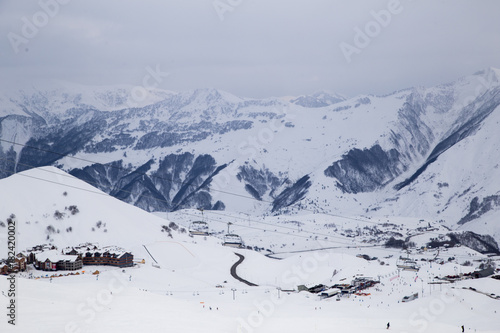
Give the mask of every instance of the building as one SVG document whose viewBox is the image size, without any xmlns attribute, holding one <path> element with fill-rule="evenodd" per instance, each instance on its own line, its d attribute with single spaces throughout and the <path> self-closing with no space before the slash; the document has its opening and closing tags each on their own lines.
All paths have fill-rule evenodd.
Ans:
<svg viewBox="0 0 500 333">
<path fill-rule="evenodd" d="M 133 255 L 128 252 L 114 252 L 108 251 L 104 252 L 96 251 L 87 251 L 83 256 L 83 265 L 106 265 L 118 267 L 129 267 L 133 266 Z"/>
<path fill-rule="evenodd" d="M 36 260 L 36 254 L 33 252 L 29 252 L 27 256 L 27 263 L 30 264 L 34 264 Z"/>
<path fill-rule="evenodd" d="M 34 264 L 37 269 L 48 271 L 65 270 L 78 270 L 82 268 L 83 264 L 82 260 L 80 256 L 72 255 L 64 255 L 58 254 L 54 251 L 46 251 L 36 255 L 36 259 Z"/>
<path fill-rule="evenodd" d="M 68 252 L 64 253 L 67 255 L 79 255 L 79 252 L 73 248 L 72 249 L 72 250 Z"/>
<path fill-rule="evenodd" d="M 57 269 L 57 263 L 51 261 L 51 260 L 47 258 L 43 261 L 37 261 L 35 264 L 35 268 L 46 271 L 56 271 Z"/>
<path fill-rule="evenodd" d="M 88 243 L 79 246 L 65 249 L 60 252 L 54 249 L 38 252 L 29 252 L 27 256 L 23 256 L 25 261 L 32 262 L 37 269 L 49 271 L 66 270 L 79 270 L 85 265 L 104 265 L 118 267 L 130 267 L 134 265 L 133 261 L 134 257 L 131 253 L 117 247 L 106 247 L 102 249 L 95 245 Z M 24 267 L 27 265 L 24 262 Z"/>
<path fill-rule="evenodd" d="M 20 253 L 16 255 L 14 266 L 16 267 L 18 271 L 26 271 L 27 267 L 27 258 L 24 254 Z"/>
<path fill-rule="evenodd" d="M 478 271 L 473 272 L 473 277 L 477 279 L 478 278 L 482 278 L 490 276 L 494 274 L 494 268 L 490 266 L 486 268 Z"/>
<path fill-rule="evenodd" d="M 83 263 L 80 257 L 78 256 L 68 256 L 71 257 L 76 257 L 75 259 L 69 258 L 61 260 L 59 260 L 56 264 L 57 270 L 78 270 L 82 268 L 83 267 Z"/>
<path fill-rule="evenodd" d="M 0 263 L 0 275 L 8 275 L 10 271 L 10 269 L 8 265 L 4 263 Z"/>
<path fill-rule="evenodd" d="M 8 261 L 1 261 L 0 264 L 0 275 L 7 275 L 11 273 L 16 273 L 22 271 L 26 271 L 27 264 L 26 263 L 26 258 L 25 256 L 21 254 L 17 254 L 14 259 L 14 262 L 13 262 L 9 264 Z"/>
</svg>

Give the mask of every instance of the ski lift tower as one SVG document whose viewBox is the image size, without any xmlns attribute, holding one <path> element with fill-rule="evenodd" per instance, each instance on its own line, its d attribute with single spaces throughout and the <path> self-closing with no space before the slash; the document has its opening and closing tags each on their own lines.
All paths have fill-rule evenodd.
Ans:
<svg viewBox="0 0 500 333">
<path fill-rule="evenodd" d="M 204 209 L 202 208 L 197 208 L 200 212 L 201 210 L 202 217 L 202 221 L 205 222 L 204 219 L 204 213 L 203 215 Z"/>
</svg>

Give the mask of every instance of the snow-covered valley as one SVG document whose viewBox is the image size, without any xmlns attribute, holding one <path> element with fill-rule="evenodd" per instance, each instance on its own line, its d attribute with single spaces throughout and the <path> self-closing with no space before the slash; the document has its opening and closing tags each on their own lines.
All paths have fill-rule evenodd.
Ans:
<svg viewBox="0 0 500 333">
<path fill-rule="evenodd" d="M 499 262 L 466 246 L 441 246 L 435 249 L 428 245 L 429 239 L 443 237 L 449 231 L 438 223 L 395 217 L 380 221 L 357 218 L 337 218 L 323 214 L 285 215 L 261 218 L 233 212 L 185 210 L 154 215 L 120 201 L 53 167 L 44 167 L 23 172 L 1 180 L 2 223 L 14 213 L 17 227 L 16 241 L 18 252 L 42 244 L 51 244 L 61 249 L 87 242 L 104 246 L 116 245 L 134 253 L 136 264 L 132 267 L 84 266 L 76 276 L 73 271 L 47 272 L 28 267 L 28 271 L 16 274 L 16 326 L 0 321 L 2 332 L 135 332 L 139 331 L 162 332 L 166 330 L 176 332 L 332 332 L 375 332 L 385 330 L 389 321 L 391 330 L 398 332 L 456 332 L 462 324 L 468 332 L 498 332 L 500 306 L 500 281 L 488 277 L 448 283 L 440 278 L 478 271 L 486 262 L 497 266 Z M 323 299 L 317 294 L 297 290 L 299 286 L 347 284 L 362 276 L 379 282 L 362 292 Z M 412 244 L 408 251 L 384 246 L 386 235 L 410 235 Z M 190 236 L 182 230 L 195 220 L 204 220 L 209 225 L 211 236 Z M 247 248 L 239 249 L 221 246 L 228 222 L 231 233 L 240 234 Z M 231 277 L 231 267 L 238 259 L 235 253 L 243 254 L 244 260 L 236 269 L 239 276 L 258 286 L 249 286 Z M 0 303 L 5 310 L 8 305 L 9 276 L 1 276 L 0 290 L 4 291 Z M 398 269 L 402 257 L 410 256 L 418 264 L 419 271 Z M 0 248 L 3 254 L 7 247 L 7 227 L 1 226 Z M 418 300 L 402 303 L 403 297 L 418 293 Z M 178 228 L 170 229 L 171 238 L 163 227 L 174 222 Z M 69 213 L 68 206 L 77 206 L 78 213 Z M 382 237 L 375 227 L 384 231 Z"/>
<path fill-rule="evenodd" d="M 14 237 L 15 251 L 28 255 L 33 247 L 44 245 L 56 254 L 75 247 L 117 247 L 134 255 L 134 267 L 87 266 L 71 271 L 41 271 L 28 264 L 28 269 L 15 275 L 16 326 L 9 325 L 7 316 L 0 323 L 1 332 L 201 332 L 375 332 L 390 329 L 397 332 L 459 332 L 463 324 L 466 332 L 499 332 L 500 322 L 500 280 L 491 277 L 499 274 L 500 148 L 500 70 L 491 68 L 444 85 L 400 90 L 383 96 L 364 95 L 351 98 L 323 92 L 307 96 L 258 100 L 237 97 L 211 88 L 179 93 L 154 89 L 140 105 L 130 100 L 130 86 L 88 87 L 68 84 L 1 92 L 0 109 L 0 259 L 6 259 Z M 11 283 L 8 275 L 0 277 L 0 307 L 8 311 Z M 370 286 L 323 298 L 320 294 L 341 286 L 359 286 L 370 280 Z M 190 235 L 195 220 L 207 227 L 207 235 Z M 238 248 L 226 246 L 228 234 L 240 242 Z M 316 294 L 302 289 L 320 285 L 324 290 Z M 403 303 L 403 297 L 418 294 L 418 299 Z M 13 223 L 16 227 L 15 235 L 8 233 Z"/>
</svg>

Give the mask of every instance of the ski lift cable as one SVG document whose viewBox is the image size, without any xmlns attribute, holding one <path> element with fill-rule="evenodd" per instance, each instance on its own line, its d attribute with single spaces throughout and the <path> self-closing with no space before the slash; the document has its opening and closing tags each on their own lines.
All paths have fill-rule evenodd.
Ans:
<svg viewBox="0 0 500 333">
<path fill-rule="evenodd" d="M 90 190 L 75 186 L 73 186 L 57 182 L 45 179 L 24 174 L 21 173 L 17 175 L 34 179 L 67 187 L 79 190 L 82 190 L 90 193 L 102 195 L 109 196 L 109 195 L 103 192 L 99 192 Z M 241 224 L 236 223 L 232 223 L 233 225 L 241 227 L 269 232 L 286 235 L 293 237 L 306 238 L 311 238 L 305 235 L 298 235 L 285 232 L 276 231 L 267 229 L 259 228 L 255 226 L 248 226 Z M 358 245 L 351 243 L 343 243 L 330 240 L 322 240 L 322 241 L 330 243 L 345 245 L 351 247 L 355 247 Z M 219 221 L 217 220 L 211 219 L 213 222 L 226 224 L 226 222 Z M 197 216 L 186 212 L 181 212 L 185 215 L 192 216 Z M 0 168 L 0 171 L 9 172 L 9 171 Z M 312 232 L 306 232 L 313 235 L 318 233 Z M 328 236 L 333 238 L 333 236 L 327 235 Z"/>
<path fill-rule="evenodd" d="M 105 166 L 123 171 L 129 172 L 129 170 L 119 166 L 109 164 L 105 164 L 89 159 L 72 156 L 50 150 L 19 143 L 10 140 L 0 139 L 0 142 L 3 142 L 27 148 L 57 155 L 63 157 L 94 164 Z M 148 176 L 148 177 L 161 180 L 175 184 L 191 187 L 198 190 L 198 185 L 191 184 L 162 177 L 155 175 L 148 175 L 145 173 L 137 173 L 137 175 L 144 176 Z M 252 200 L 253 201 L 262 202 L 272 204 L 273 202 L 269 200 L 259 200 L 251 196 L 244 195 L 223 190 L 211 189 L 211 191 L 239 197 Z M 321 212 L 325 215 L 335 217 L 340 217 L 346 219 L 365 223 L 378 224 L 377 222 L 369 221 L 365 219 L 341 215 L 328 212 Z M 4 158 L 0 158 L 4 160 L 10 161 L 16 165 L 21 165 L 32 168 L 41 167 L 18 162 Z M 315 214 L 315 209 L 302 208 L 303 211 L 307 211 Z M 168 201 L 158 198 L 151 197 L 154 199 L 168 203 Z M 88 183 L 98 186 L 101 185 L 94 182 L 86 181 Z M 288 206 L 292 207 L 300 203 L 300 201 Z M 16 173 L 11 171 L 4 170 L 5 172 Z M 124 189 L 119 191 L 127 193 Z"/>
<path fill-rule="evenodd" d="M 272 226 L 276 228 L 287 229 L 295 231 L 297 229 L 294 227 L 290 227 L 282 225 L 272 224 L 274 223 L 265 222 L 254 219 L 250 219 L 249 214 L 247 220 L 255 223 Z M 321 236 L 343 239 L 343 238 L 334 235 L 326 234 L 310 231 L 306 231 L 302 230 L 301 232 L 303 232 Z M 41 169 L 42 171 L 73 179 L 76 177 L 66 173 L 62 174 L 49 170 Z M 168 203 L 166 200 L 156 197 L 150 195 L 146 195 L 142 194 L 142 197 L 155 200 L 162 202 Z M 218 215 L 230 218 L 234 218 L 232 215 L 224 214 L 219 211 L 210 211 L 211 215 L 212 214 Z M 29 176 L 18 172 L 18 175 L 34 178 L 41 180 L 44 180 L 37 177 Z M 89 190 L 85 191 L 92 192 L 98 194 L 105 195 L 109 195 L 104 192 L 100 192 Z M 133 194 L 132 191 L 123 189 L 119 191 L 124 193 Z M 16 174 L 15 172 L 3 169 L 1 171 L 12 174 Z M 87 182 L 88 184 L 98 186 L 98 184 L 93 182 Z M 35 168 L 34 166 L 29 165 L 21 163 L 17 163 L 19 164 Z M 72 187 L 74 186 L 71 186 L 59 183 L 61 185 Z M 372 224 L 378 224 L 375 222 L 370 221 Z"/>
<path fill-rule="evenodd" d="M 85 191 L 90 193 L 108 196 L 110 195 L 99 190 L 95 191 L 94 190 L 86 189 L 76 186 L 68 185 L 63 183 L 57 182 L 42 178 L 24 174 L 25 173 L 19 173 L 16 175 L 51 183 L 56 184 L 67 187 Z M 295 228 L 268 223 L 255 220 L 253 222 L 272 226 L 276 228 L 288 229 L 295 230 Z M 341 238 L 333 235 L 325 234 L 321 234 L 316 232 L 310 231 L 302 231 L 305 233 L 335 238 Z M 235 226 L 243 227 L 251 229 L 271 231 L 276 232 L 271 230 L 248 226 L 231 222 Z M 219 223 L 227 224 L 228 223 L 213 219 L 208 219 L 214 222 Z M 14 172 L 3 169 L 0 169 L 0 171 L 7 172 L 12 174 L 16 174 Z M 184 215 L 194 216 L 196 217 L 197 215 L 186 213 L 188 212 L 180 212 Z M 60 175 L 61 174 L 48 170 L 42 170 L 52 173 Z M 221 215 L 232 218 L 231 216 L 224 214 L 219 214 Z M 122 190 L 124 191 L 122 192 L 131 193 L 131 191 Z M 73 176 L 67 175 L 63 175 L 68 177 L 75 178 Z M 292 234 L 281 232 L 281 234 L 287 234 L 292 235 Z M 145 196 L 143 197 L 154 198 L 150 196 Z M 305 238 L 309 238 L 306 236 L 299 236 Z"/>
<path fill-rule="evenodd" d="M 26 175 L 22 173 L 17 173 L 13 171 L 2 169 L 0 169 L 3 172 L 27 177 L 60 185 L 85 191 L 90 193 L 102 195 L 110 195 L 99 190 L 95 191 L 65 184 L 37 177 Z M 265 230 L 271 232 L 303 238 L 309 238 L 311 237 L 282 232 L 242 225 L 243 224 L 232 224 L 246 228 L 260 230 Z M 249 218 L 248 220 L 255 223 L 272 226 L 276 228 L 295 230 L 295 228 L 261 221 Z M 327 216 L 333 216 L 353 220 L 360 222 L 378 225 L 381 223 L 339 215 L 324 213 L 323 214 Z M 301 232 L 313 235 L 322 236 L 330 238 L 336 238 L 345 241 L 345 238 L 338 236 L 311 231 L 302 230 Z M 43 171 L 74 179 L 74 176 L 67 174 L 61 174 L 50 170 L 42 169 Z M 328 239 L 323 241 L 331 243 L 336 243 L 350 246 L 351 247 L 356 247 L 356 245 L 342 242 L 336 242 Z M 219 211 L 210 211 L 211 214 L 220 215 L 225 217 L 234 218 L 234 217 L 227 214 L 220 213 Z M 141 195 L 144 197 L 149 198 L 167 203 L 167 201 L 159 198 L 148 195 Z M 21 163 L 17 163 L 18 165 L 22 165 L 34 168 L 37 166 Z M 132 191 L 120 190 L 121 192 L 132 194 Z M 431 234 L 441 235 L 443 233 L 427 232 Z M 211 221 L 219 223 L 226 223 L 212 219 L 211 219 Z M 9 159 L 0 158 L 0 160 L 5 160 L 15 162 Z M 184 212 L 181 212 L 186 215 L 191 215 Z M 91 185 L 92 185 L 92 182 L 86 182 Z"/>
<path fill-rule="evenodd" d="M 327 216 L 331 216 L 364 223 L 376 225 L 380 225 L 380 222 L 369 221 L 367 220 L 356 218 L 330 213 L 321 213 Z M 274 227 L 278 227 L 282 229 L 297 230 L 293 227 L 291 227 L 260 221 L 255 219 L 251 219 L 248 214 L 248 221 L 260 224 L 273 226 Z M 327 234 L 310 231 L 306 231 L 300 231 L 302 232 L 322 236 L 343 239 L 343 238 L 338 236 Z M 76 177 L 69 174 L 61 174 L 50 170 L 42 169 L 42 171 L 55 174 L 72 179 Z M 168 201 L 154 196 L 141 194 L 141 196 L 145 198 L 152 199 L 161 202 L 168 203 Z M 210 213 L 230 218 L 234 218 L 233 216 L 216 211 L 211 210 Z M 96 194 L 109 195 L 104 192 L 100 192 L 88 190 L 85 191 L 96 193 Z M 6 173 L 15 174 L 17 173 L 9 170 L 2 169 L 0 170 Z M 85 182 L 96 187 L 100 185 L 99 184 L 89 181 Z M 133 194 L 132 191 L 121 189 L 120 192 L 131 194 Z M 33 168 L 37 167 L 27 164 L 21 163 L 17 163 L 18 165 L 22 165 Z M 440 235 L 443 233 L 439 233 L 430 231 L 426 233 L 430 234 Z M 1 158 L 0 156 L 0 160 L 5 160 L 14 162 L 9 159 Z M 29 177 L 36 178 L 42 181 L 42 179 L 36 177 L 28 176 Z M 201 211 L 204 217 L 203 209 L 197 209 Z M 73 186 L 63 184 L 59 184 L 71 187 Z M 25 176 L 25 175 L 21 173 L 16 174 Z"/>
<path fill-rule="evenodd" d="M 338 248 L 358 248 L 369 247 L 373 248 L 378 247 L 383 251 L 394 253 L 401 253 L 401 250 L 393 250 L 389 248 L 382 247 L 382 245 L 371 245 L 352 243 L 348 243 L 330 240 L 331 239 L 325 239 L 320 241 L 322 242 L 343 245 L 344 246 Z M 102 191 L 95 191 L 87 189 L 82 188 L 77 186 L 73 186 L 58 182 L 33 176 L 28 175 L 21 173 L 17 175 L 26 177 L 71 188 L 88 192 L 93 194 L 97 194 L 106 196 L 110 196 Z M 258 230 L 295 237 L 309 239 L 308 235 L 301 235 L 290 233 L 273 230 L 265 229 L 254 226 L 248 226 L 232 222 L 232 225 L 250 229 Z M 331 235 L 325 234 L 321 234 L 311 231 L 303 231 L 312 235 L 324 235 L 328 237 L 334 238 L 336 237 Z M 461 257 L 470 259 L 470 256 L 460 255 L 455 255 L 455 257 Z M 226 224 L 226 222 L 220 221 L 213 219 L 209 219 L 214 222 Z M 190 216 L 198 216 L 186 212 L 182 212 L 182 214 Z M 13 172 L 4 169 L 0 169 L 0 171 L 6 172 L 14 174 Z M 276 225 L 270 224 L 271 225 L 276 227 Z"/>
<path fill-rule="evenodd" d="M 338 236 L 327 234 L 311 231 L 304 230 L 300 231 L 309 235 L 329 237 L 320 241 L 325 242 L 332 243 L 334 244 L 345 245 L 349 247 L 355 247 L 364 246 L 364 244 L 345 243 L 345 238 Z M 95 191 L 65 184 L 45 179 L 24 174 L 25 173 L 19 173 L 18 175 L 64 186 L 85 191 L 90 193 L 109 196 L 105 192 L 99 191 Z M 249 229 L 260 230 L 301 238 L 309 238 L 311 236 L 294 234 L 272 230 L 260 228 L 253 226 L 247 226 L 242 224 L 232 223 L 233 225 Z M 295 228 L 256 220 L 251 220 L 258 224 L 268 225 L 275 228 L 288 229 L 295 231 Z M 232 218 L 234 217 L 226 214 L 222 214 L 217 211 L 211 211 L 211 214 L 219 215 Z M 0 171 L 15 174 L 15 172 L 3 169 L 0 169 Z M 44 171 L 60 175 L 62 174 L 53 171 L 41 169 Z M 196 216 L 198 215 L 190 214 L 184 211 L 180 214 L 192 216 Z M 208 219 L 217 223 L 222 223 L 226 224 L 226 222 L 220 221 L 213 219 Z M 329 238 L 339 239 L 344 242 L 330 240 Z M 73 179 L 73 176 L 65 174 L 62 175 Z M 127 193 L 131 193 L 131 191 L 121 190 Z M 149 196 L 144 197 L 155 198 L 150 196 Z M 397 251 L 389 251 L 392 252 L 399 252 Z M 158 200 L 162 200 L 157 198 L 156 198 Z M 391 249 L 383 248 L 389 250 Z"/>
</svg>

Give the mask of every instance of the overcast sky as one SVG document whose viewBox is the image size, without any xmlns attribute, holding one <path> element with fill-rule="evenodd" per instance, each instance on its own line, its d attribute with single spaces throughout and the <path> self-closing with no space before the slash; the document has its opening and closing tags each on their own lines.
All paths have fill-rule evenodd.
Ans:
<svg viewBox="0 0 500 333">
<path fill-rule="evenodd" d="M 0 4 L 0 78 L 4 83 L 59 79 L 85 84 L 98 85 L 123 83 L 140 86 L 150 67 L 171 74 L 162 78 L 159 88 L 178 91 L 211 87 L 221 89 L 240 96 L 258 98 L 307 94 L 321 89 L 353 96 L 359 94 L 382 94 L 413 86 L 429 86 L 450 81 L 488 67 L 500 67 L 500 1 L 422 0 L 341 0 L 136 0 L 48 0 L 34 1 L 2 0 Z"/>
</svg>

